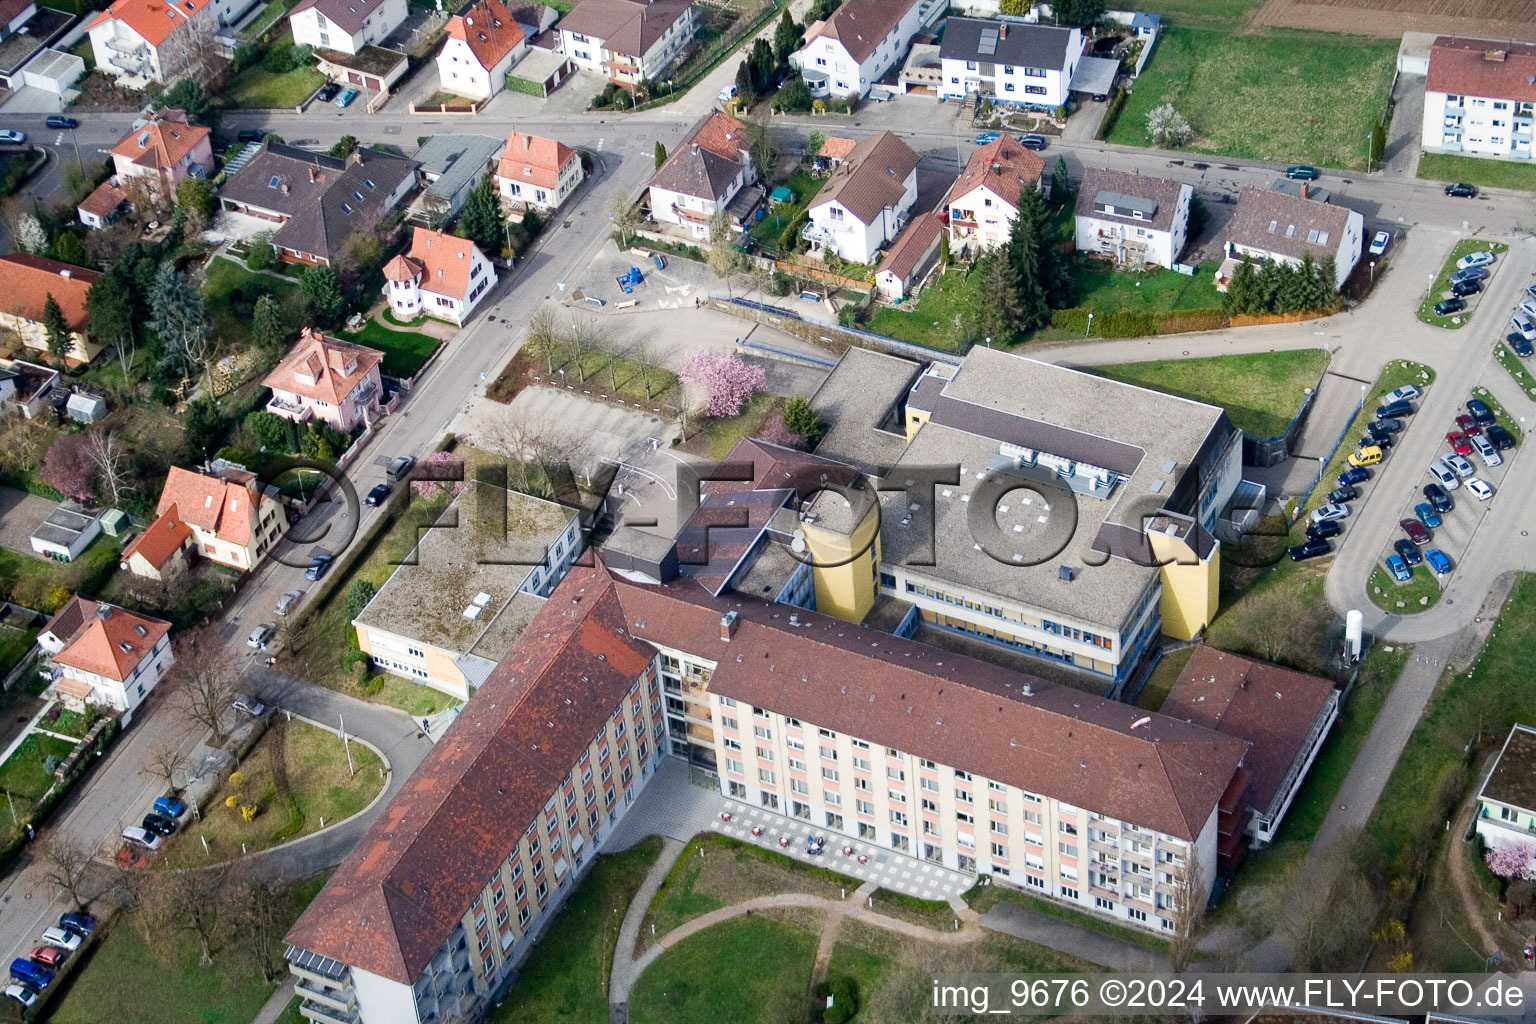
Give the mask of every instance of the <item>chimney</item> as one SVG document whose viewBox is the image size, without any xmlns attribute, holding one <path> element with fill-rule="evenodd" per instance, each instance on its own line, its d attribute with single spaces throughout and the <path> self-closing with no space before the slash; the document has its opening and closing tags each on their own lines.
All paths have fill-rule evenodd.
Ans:
<svg viewBox="0 0 1536 1024">
<path fill-rule="evenodd" d="M 97 617 L 103 621 L 108 620 L 112 614 L 112 607 L 106 603 L 98 604 L 97 611 Z"/>
<path fill-rule="evenodd" d="M 313 184 L 316 180 L 316 168 L 312 166 L 308 168 L 309 181 Z"/>
<path fill-rule="evenodd" d="M 360 150 L 355 149 L 349 156 L 348 161 L 349 166 L 360 166 L 363 162 Z"/>
<path fill-rule="evenodd" d="M 522 138 L 522 142 L 524 150 L 527 151 L 531 149 L 531 136 L 524 135 Z"/>
<path fill-rule="evenodd" d="M 1505 61 L 1507 55 L 1507 51 L 1499 49 L 1485 51 L 1484 58 L 1488 61 L 1501 63 Z"/>
<path fill-rule="evenodd" d="M 1000 40 L 1006 40 L 1008 28 L 1007 22 L 1001 22 L 999 28 L 999 36 Z"/>
<path fill-rule="evenodd" d="M 720 621 L 720 640 L 728 642 L 731 640 L 735 633 L 739 617 L 737 611 L 731 611 L 723 615 Z"/>
<path fill-rule="evenodd" d="M 1303 180 L 1300 184 L 1300 197 L 1304 199 L 1309 198 L 1309 183 Z"/>
</svg>

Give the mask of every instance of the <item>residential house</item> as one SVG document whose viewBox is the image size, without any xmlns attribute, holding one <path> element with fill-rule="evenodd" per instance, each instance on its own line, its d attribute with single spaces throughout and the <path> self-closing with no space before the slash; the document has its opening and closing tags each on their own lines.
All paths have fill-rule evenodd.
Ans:
<svg viewBox="0 0 1536 1024">
<path fill-rule="evenodd" d="M 179 536 L 190 541 L 189 550 L 211 561 L 244 572 L 254 567 L 281 539 L 287 520 L 274 488 L 264 487 L 251 472 L 227 467 L 217 472 L 200 472 L 172 466 L 156 507 L 156 520 L 125 553 L 124 561 L 134 573 L 162 579 L 168 562 L 183 557 L 180 546 L 170 551 L 169 538 Z M 156 539 L 152 543 L 146 540 L 153 533 Z M 156 576 L 142 569 L 155 569 Z M 168 528 L 159 521 L 169 520 Z"/>
<path fill-rule="evenodd" d="M 969 157 L 965 167 L 952 186 L 945 200 L 951 251 L 978 253 L 1006 243 L 1017 213 L 1020 193 L 1027 187 L 1044 187 L 1044 161 L 1037 153 L 1024 147 L 1012 136 L 1004 134 L 992 142 L 976 148 Z"/>
<path fill-rule="evenodd" d="M 38 636 L 38 643 L 49 654 L 56 673 L 52 689 L 65 704 L 82 710 L 87 703 L 124 714 L 124 724 L 175 662 L 169 639 L 170 623 L 102 602 L 93 602 L 74 595 L 55 615 Z"/>
<path fill-rule="evenodd" d="M 189 554 L 196 552 L 197 546 L 192 527 L 178 516 L 174 510 L 169 510 L 153 520 L 145 530 L 123 552 L 119 567 L 141 577 L 163 582 L 173 578 L 189 567 Z"/>
<path fill-rule="evenodd" d="M 406 21 L 408 13 L 407 0 L 300 0 L 289 12 L 288 20 L 295 44 L 325 49 L 355 56 L 366 47 L 380 44 Z"/>
<path fill-rule="evenodd" d="M 755 181 L 757 172 L 752 163 L 748 130 L 744 124 L 727 113 L 716 111 L 701 118 L 650 179 L 648 186 L 648 202 L 651 219 L 657 223 L 683 226 L 696 239 L 708 241 L 710 234 L 709 222 L 717 210 L 726 209 L 733 229 L 739 230 L 750 211 L 736 201 L 749 183 Z"/>
<path fill-rule="evenodd" d="M 71 562 L 78 558 L 102 532 L 101 524 L 97 516 L 89 513 L 77 502 L 67 500 L 56 507 L 32 533 L 29 539 L 32 550 L 41 556 L 62 562 Z"/>
<path fill-rule="evenodd" d="M 985 19 L 951 17 L 946 21 L 940 54 L 943 76 L 938 90 L 941 99 L 962 100 L 972 93 L 980 101 L 1055 109 L 1067 103 L 1072 79 L 1085 49 L 1080 29 L 1031 24 L 1009 18 Z"/>
<path fill-rule="evenodd" d="M 1157 265 L 1170 269 L 1185 247 L 1193 189 L 1189 184 L 1149 176 L 1087 167 L 1074 209 L 1076 251 L 1103 256 L 1118 264 L 1138 266 Z"/>
<path fill-rule="evenodd" d="M 214 166 L 211 148 L 211 132 L 207 127 L 190 124 L 185 111 L 167 107 L 139 128 L 125 136 L 111 151 L 114 168 L 114 180 L 119 190 L 130 180 L 140 178 L 148 180 L 155 192 L 168 197 L 173 196 L 176 185 L 185 177 L 203 178 L 212 172 Z"/>
<path fill-rule="evenodd" d="M 219 55 L 214 36 L 220 26 L 232 23 L 251 7 L 255 0 L 116 0 L 105 10 L 99 12 L 86 23 L 96 68 L 108 75 L 133 81 L 169 84 L 180 77 L 197 76 Z"/>
<path fill-rule="evenodd" d="M 1513 727 L 1479 794 L 1475 827 L 1485 846 L 1491 850 L 1509 850 L 1523 855 L 1527 863 L 1527 872 L 1536 871 L 1536 730 L 1528 725 L 1516 723 Z"/>
<path fill-rule="evenodd" d="M 921 25 L 919 0 L 845 0 L 826 20 L 812 22 L 806 29 L 804 46 L 792 57 L 813 96 L 862 99 L 869 94 L 870 88 L 900 62 Z"/>
<path fill-rule="evenodd" d="M 91 362 L 103 349 L 90 337 L 86 298 L 92 284 L 101 276 L 100 272 L 21 252 L 0 255 L 0 280 L 4 281 L 5 298 L 0 298 L 0 326 L 15 331 L 26 348 L 45 354 L 49 351 L 47 333 L 44 324 L 44 311 L 50 296 L 60 307 L 70 332 L 71 345 L 65 357 L 70 365 L 80 365 Z"/>
<path fill-rule="evenodd" d="M 876 253 L 902 230 L 915 199 L 918 155 L 895 134 L 885 131 L 857 142 L 847 158 L 833 171 L 809 205 L 809 222 L 802 232 L 815 254 L 835 253 L 841 260 L 861 264 L 873 263 Z"/>
<path fill-rule="evenodd" d="M 1357 211 L 1311 198 L 1305 186 L 1297 196 L 1245 185 L 1240 191 L 1236 208 L 1228 226 L 1227 255 L 1217 274 L 1217 288 L 1224 291 L 1238 262 L 1245 260 L 1260 264 L 1267 259 L 1299 266 L 1307 253 L 1318 263 L 1331 257 L 1335 263 L 1335 287 L 1341 287 L 1360 258 L 1363 241 L 1363 216 Z"/>
<path fill-rule="evenodd" d="M 643 80 L 664 81 L 691 47 L 701 17 L 694 0 L 581 0 L 557 25 L 562 49 L 578 68 L 594 72 L 628 89 Z"/>
<path fill-rule="evenodd" d="M 110 178 L 97 186 L 76 208 L 78 219 L 90 229 L 100 229 L 115 221 L 128 206 L 127 196 L 114 180 Z"/>
<path fill-rule="evenodd" d="M 452 502 L 453 515 L 438 521 L 455 524 L 422 531 L 411 557 L 404 559 L 354 622 L 360 647 L 375 667 L 466 700 L 484 683 L 585 547 L 581 519 L 576 510 L 482 480 L 472 480 Z"/>
<path fill-rule="evenodd" d="M 489 171 L 505 144 L 500 140 L 484 134 L 436 134 L 428 138 L 412 156 L 420 184 L 426 187 L 419 202 L 430 220 L 430 226 L 437 226 L 458 212 L 473 189 Z"/>
<path fill-rule="evenodd" d="M 344 433 L 350 433 L 368 424 L 383 414 L 380 364 L 384 355 L 377 350 L 334 340 L 306 327 L 299 341 L 262 382 L 274 392 L 266 411 L 300 423 L 314 419 Z"/>
<path fill-rule="evenodd" d="M 891 246 L 876 275 L 876 285 L 882 295 L 893 301 L 899 301 L 902 297 L 910 294 L 937 259 L 944 227 L 937 209 L 928 214 L 915 217 Z"/>
<path fill-rule="evenodd" d="M 572 194 L 583 179 L 582 165 L 579 153 L 557 141 L 526 134 L 513 130 L 502 151 L 495 176 L 499 192 L 504 202 L 511 204 L 522 204 L 544 211 L 558 209 Z"/>
<path fill-rule="evenodd" d="M 1531 161 L 1533 122 L 1536 118 L 1536 44 L 1440 36 L 1431 45 L 1425 86 L 1421 144 L 1424 151 Z"/>
<path fill-rule="evenodd" d="M 59 378 L 59 372 L 51 368 L 17 360 L 0 358 L 0 418 L 17 413 L 28 419 L 33 419 L 40 415 Z"/>
<path fill-rule="evenodd" d="M 393 257 L 382 270 L 386 281 L 384 290 L 394 314 L 402 320 L 411 320 L 423 314 L 461 326 L 498 279 L 494 266 L 471 240 L 416 226 L 409 252 Z"/>
<path fill-rule="evenodd" d="M 471 99 L 487 99 L 505 88 L 506 75 L 527 49 L 527 37 L 500 0 L 475 0 L 447 21 L 444 44 L 436 59 L 441 87 L 446 91 Z"/>
<path fill-rule="evenodd" d="M 272 222 L 275 226 L 271 243 L 283 262 L 328 265 L 340 255 L 346 238 L 354 233 L 371 233 L 415 186 L 415 164 L 411 160 L 364 148 L 343 159 L 269 142 L 221 187 L 220 200 L 224 209 Z"/>
</svg>

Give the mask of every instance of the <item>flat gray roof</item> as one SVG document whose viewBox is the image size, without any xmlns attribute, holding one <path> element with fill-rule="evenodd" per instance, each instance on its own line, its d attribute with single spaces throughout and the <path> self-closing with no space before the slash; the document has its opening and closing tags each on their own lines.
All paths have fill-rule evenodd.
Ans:
<svg viewBox="0 0 1536 1024">
<path fill-rule="evenodd" d="M 1084 56 L 1080 58 L 1069 85 L 1070 91 L 1100 95 L 1109 93 L 1112 89 L 1121 64 L 1116 59 Z"/>
<path fill-rule="evenodd" d="M 922 365 L 912 360 L 863 348 L 849 348 L 809 401 L 828 429 L 816 448 L 816 454 L 846 462 L 865 472 L 874 472 L 877 466 L 891 466 L 898 460 L 905 445 L 904 427 L 897 425 L 894 433 L 879 428 L 896 404 L 903 399 L 914 378 L 922 371 Z"/>
<path fill-rule="evenodd" d="M 438 134 L 430 137 L 412 157 L 420 166 L 420 171 L 441 176 L 426 189 L 432 195 L 450 199 L 481 174 L 488 173 L 489 162 L 499 155 L 505 144 L 504 140 L 477 134 Z"/>
</svg>

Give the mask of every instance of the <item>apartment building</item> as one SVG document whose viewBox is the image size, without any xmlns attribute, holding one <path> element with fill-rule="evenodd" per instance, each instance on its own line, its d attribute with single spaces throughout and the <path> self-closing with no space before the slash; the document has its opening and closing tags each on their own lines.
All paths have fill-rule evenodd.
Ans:
<svg viewBox="0 0 1536 1024">
<path fill-rule="evenodd" d="M 797 68 L 814 97 L 863 98 L 869 94 L 871 88 L 902 60 L 922 22 L 919 0 L 846 0 L 827 19 L 811 23 L 805 30 L 805 44 L 790 59 Z"/>
<path fill-rule="evenodd" d="M 653 222 L 684 227 L 694 239 L 709 240 L 710 222 L 717 210 L 725 209 L 733 229 L 739 229 L 760 200 L 761 190 L 747 188 L 758 177 L 750 153 L 751 142 L 745 125 L 727 113 L 718 110 L 701 118 L 650 179 L 647 190 L 647 201 Z"/>
<path fill-rule="evenodd" d="M 1187 240 L 1189 214 L 1193 196 L 1193 186 L 1175 181 L 1090 167 L 1085 169 L 1074 212 L 1076 249 L 1138 268 L 1154 265 L 1170 268 L 1182 253 Z"/>
<path fill-rule="evenodd" d="M 702 17 L 694 0 L 581 0 L 556 26 L 560 39 L 560 48 L 578 68 L 591 71 L 628 89 L 643 80 L 663 81 L 690 50 Z"/>
<path fill-rule="evenodd" d="M 1531 161 L 1533 122 L 1536 117 L 1536 44 L 1481 40 L 1441 36 L 1431 46 L 1426 80 L 1421 142 L 1424 151 Z"/>
<path fill-rule="evenodd" d="M 1530 869 L 1536 869 L 1536 728 L 1518 723 L 1513 727 L 1493 768 L 1478 795 L 1478 806 L 1475 828 L 1485 845 L 1491 849 L 1513 849 L 1524 852 L 1529 859 Z"/>
<path fill-rule="evenodd" d="M 953 17 L 947 19 L 940 49 L 941 74 L 939 97 L 946 100 L 963 100 L 972 93 L 980 101 L 1054 109 L 1067 103 L 1071 81 L 1083 54 L 1083 41 L 1080 29 L 1032 24 L 1009 18 L 989 19 Z"/>
<path fill-rule="evenodd" d="M 1005 133 L 997 139 L 974 150 L 944 200 L 951 253 L 978 253 L 1006 243 L 1018 210 L 1019 198 L 1025 188 L 1045 187 L 1043 158 Z"/>
<path fill-rule="evenodd" d="M 1330 259 L 1334 262 L 1335 288 L 1341 288 L 1360 258 L 1363 244 L 1363 216 L 1359 212 L 1313 197 L 1304 181 L 1296 195 L 1270 189 L 1245 186 L 1240 190 L 1236 207 L 1227 229 L 1226 257 L 1218 270 L 1216 284 L 1223 292 L 1239 262 L 1246 260 L 1257 264 L 1269 260 L 1299 266 L 1308 254 L 1317 264 Z"/>
<path fill-rule="evenodd" d="M 96 67 L 105 74 L 134 83 L 170 83 L 177 78 L 201 72 L 213 54 L 212 37 L 220 25 L 231 23 L 253 4 L 254 0 L 228 0 L 220 5 L 206 0 L 116 0 L 106 9 L 93 16 L 85 25 Z"/>
</svg>

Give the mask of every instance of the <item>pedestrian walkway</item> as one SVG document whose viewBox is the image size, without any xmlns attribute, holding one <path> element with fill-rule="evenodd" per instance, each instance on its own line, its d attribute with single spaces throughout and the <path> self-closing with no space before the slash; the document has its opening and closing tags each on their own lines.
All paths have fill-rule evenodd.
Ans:
<svg viewBox="0 0 1536 1024">
<path fill-rule="evenodd" d="M 662 850 L 627 908 L 615 949 L 610 979 L 610 1002 L 623 1001 L 639 974 L 634 955 L 644 917 L 671 869 L 684 848 L 684 842 L 666 836 L 662 841 Z"/>
<path fill-rule="evenodd" d="M 1167 971 L 1169 967 L 1166 956 L 1120 938 L 1035 911 L 1012 902 L 1000 902 L 980 917 L 981 927 L 1041 945 L 1114 970 L 1141 971 Z"/>
<path fill-rule="evenodd" d="M 294 997 L 295 978 L 290 974 L 285 977 L 254 1018 L 252 1024 L 277 1024 L 282 1017 L 289 1003 Z"/>
</svg>

